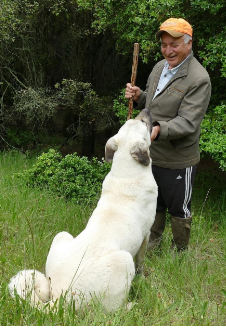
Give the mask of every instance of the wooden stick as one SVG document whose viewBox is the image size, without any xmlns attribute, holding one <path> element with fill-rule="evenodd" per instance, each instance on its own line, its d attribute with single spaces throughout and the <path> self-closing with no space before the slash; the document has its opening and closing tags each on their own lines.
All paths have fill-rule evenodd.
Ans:
<svg viewBox="0 0 226 331">
<path fill-rule="evenodd" d="M 133 86 L 135 86 L 136 79 L 137 73 L 138 62 L 139 50 L 139 44 L 137 43 L 134 44 L 133 61 L 132 67 L 131 84 Z M 133 110 L 133 98 L 129 99 L 129 108 L 127 116 L 127 120 L 131 119 Z"/>
</svg>

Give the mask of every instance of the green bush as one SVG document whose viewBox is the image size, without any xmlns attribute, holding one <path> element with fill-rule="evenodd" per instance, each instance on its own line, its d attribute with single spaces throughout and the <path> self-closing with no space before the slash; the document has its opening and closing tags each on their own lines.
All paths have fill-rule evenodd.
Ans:
<svg viewBox="0 0 226 331">
<path fill-rule="evenodd" d="M 94 157 L 90 162 L 87 157 L 80 157 L 75 153 L 62 157 L 59 152 L 51 149 L 47 153 L 43 153 L 38 157 L 36 162 L 31 169 L 25 171 L 22 175 L 28 185 L 46 187 L 59 196 L 74 200 L 78 203 L 86 203 L 95 202 L 98 198 L 101 191 L 102 183 L 105 177 L 109 171 L 111 166 L 104 161 L 99 161 Z"/>
<path fill-rule="evenodd" d="M 25 130 L 19 130 L 16 128 L 11 127 L 7 129 L 5 135 L 5 140 L 8 148 L 12 148 L 13 147 L 18 149 L 19 148 L 23 149 L 21 150 L 25 150 L 27 149 L 38 140 L 38 136 L 29 131 Z"/>
<path fill-rule="evenodd" d="M 223 102 L 221 105 L 216 107 L 213 111 L 207 113 L 202 122 L 202 128 L 200 142 L 200 149 L 202 153 L 206 153 L 210 155 L 212 159 L 219 163 L 219 165 L 222 170 L 226 170 L 226 106 Z"/>
</svg>

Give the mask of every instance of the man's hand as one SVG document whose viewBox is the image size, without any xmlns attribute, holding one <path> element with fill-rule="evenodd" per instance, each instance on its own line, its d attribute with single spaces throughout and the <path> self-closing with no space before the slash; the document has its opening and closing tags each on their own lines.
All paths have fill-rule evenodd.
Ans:
<svg viewBox="0 0 226 331">
<path fill-rule="evenodd" d="M 133 101 L 138 102 L 141 92 L 140 88 L 136 86 L 133 86 L 129 83 L 128 82 L 126 86 L 125 97 L 126 99 L 130 99 L 133 98 Z"/>
<path fill-rule="evenodd" d="M 160 133 L 160 126 L 158 125 L 154 126 L 152 129 L 151 138 L 151 142 L 155 140 Z"/>
</svg>

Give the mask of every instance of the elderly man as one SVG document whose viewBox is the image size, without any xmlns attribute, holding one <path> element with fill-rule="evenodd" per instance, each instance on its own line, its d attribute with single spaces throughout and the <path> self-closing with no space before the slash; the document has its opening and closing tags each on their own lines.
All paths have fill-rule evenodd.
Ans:
<svg viewBox="0 0 226 331">
<path fill-rule="evenodd" d="M 188 247 L 192 219 L 191 212 L 191 197 L 197 165 L 200 159 L 199 145 L 200 125 L 208 106 L 211 94 L 211 85 L 208 73 L 192 54 L 192 26 L 182 18 L 170 18 L 161 25 L 156 37 L 161 40 L 161 52 L 165 59 L 155 65 L 149 77 L 145 92 L 136 86 L 132 87 L 130 83 L 127 84 L 125 96 L 128 99 L 133 98 L 137 109 L 149 108 L 153 121 L 153 129 L 151 137 L 152 143 L 150 152 L 153 163 L 153 172 L 158 188 L 158 196 L 155 222 L 152 226 L 148 248 L 149 251 L 160 244 L 165 226 L 167 208 L 171 218 L 172 232 L 173 236 L 172 245 L 180 252 Z"/>
</svg>

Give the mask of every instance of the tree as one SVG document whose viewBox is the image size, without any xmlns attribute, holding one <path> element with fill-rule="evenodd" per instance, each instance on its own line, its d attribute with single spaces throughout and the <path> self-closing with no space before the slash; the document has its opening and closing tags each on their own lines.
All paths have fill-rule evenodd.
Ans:
<svg viewBox="0 0 226 331">
<path fill-rule="evenodd" d="M 1 105 L 0 124 L 1 137 L 5 137 L 10 126 L 17 127 L 17 133 L 25 127 L 30 130 L 35 131 L 45 128 L 49 128 L 51 121 L 61 105 L 58 91 L 54 87 L 57 82 L 61 83 L 64 79 L 92 84 L 90 88 L 95 89 L 104 97 L 109 89 L 108 84 L 116 85 L 120 75 L 115 76 L 111 69 L 114 62 L 120 62 L 114 48 L 114 42 L 110 39 L 107 32 L 100 35 L 95 34 L 91 26 L 92 18 L 92 12 L 78 10 L 77 1 L 55 0 L 57 1 L 43 0 L 38 1 L 30 0 L 4 0 L 3 5 L 0 9 L 0 49 L 1 63 L 0 67 L 1 79 L 0 89 Z M 92 96 L 93 102 L 86 103 L 87 111 L 93 119 L 89 120 L 86 115 L 81 121 L 81 115 L 78 111 L 83 103 L 72 106 L 67 105 L 73 114 L 79 114 L 80 119 L 79 124 L 84 123 L 83 128 L 79 133 L 83 133 L 83 151 L 93 144 L 95 132 L 100 130 L 100 123 L 104 131 L 107 124 L 112 125 L 112 121 L 108 121 L 110 114 L 106 111 L 106 116 L 102 116 L 99 122 L 99 109 L 101 104 L 106 103 L 106 99 L 102 100 L 98 97 L 99 107 L 93 94 Z M 76 132 L 71 132 L 74 137 L 79 129 L 76 125 Z M 62 108 L 61 116 L 64 116 Z M 86 154 L 92 153 L 87 150 Z"/>
</svg>

